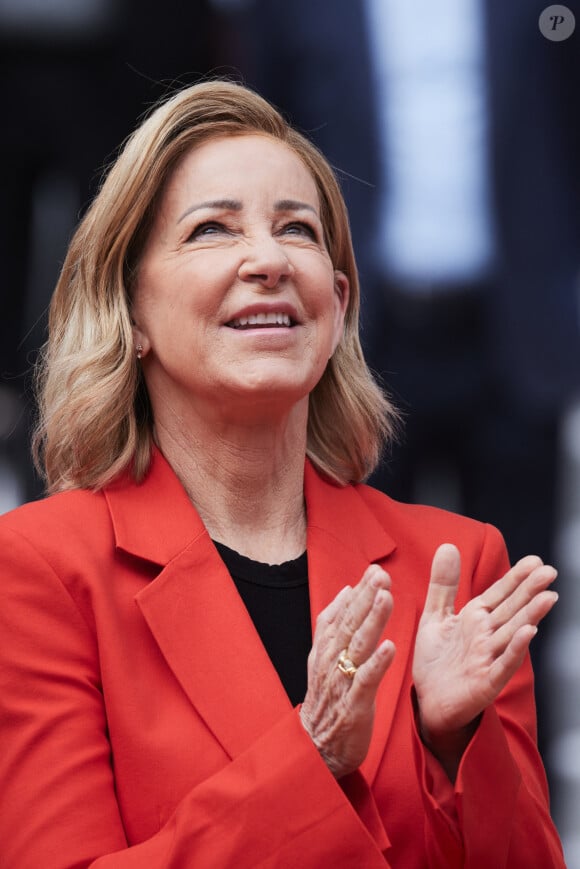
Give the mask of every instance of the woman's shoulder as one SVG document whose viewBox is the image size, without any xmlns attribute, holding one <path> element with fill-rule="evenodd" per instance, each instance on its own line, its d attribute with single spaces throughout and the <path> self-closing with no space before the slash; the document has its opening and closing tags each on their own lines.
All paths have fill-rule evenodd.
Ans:
<svg viewBox="0 0 580 869">
<path fill-rule="evenodd" d="M 415 551 L 425 548 L 430 551 L 434 543 L 451 542 L 466 546 L 476 553 L 484 544 L 505 548 L 500 532 L 491 525 L 439 507 L 398 501 L 383 492 L 365 483 L 352 483 L 341 486 L 325 477 L 315 467 L 307 474 L 308 494 L 317 494 L 324 513 L 328 513 L 331 517 L 342 517 L 342 526 L 360 530 L 367 527 L 372 516 L 371 524 L 380 526 L 394 543 L 412 547 Z"/>
<path fill-rule="evenodd" d="M 365 484 L 360 484 L 355 487 L 359 495 L 378 521 L 392 535 L 396 537 L 420 534 L 422 538 L 439 540 L 443 537 L 482 545 L 485 539 L 490 539 L 503 546 L 503 539 L 499 531 L 492 525 L 443 508 L 429 505 L 403 502 L 395 500 L 385 493 Z"/>
<path fill-rule="evenodd" d="M 0 535 L 5 541 L 11 538 L 25 540 L 37 550 L 49 550 L 54 547 L 61 547 L 70 540 L 102 540 L 103 535 L 110 536 L 112 532 L 110 516 L 103 493 L 84 489 L 73 489 L 48 496 L 44 498 L 26 503 L 0 516 Z"/>
<path fill-rule="evenodd" d="M 0 524 L 19 525 L 34 522 L 52 517 L 61 519 L 67 516 L 71 516 L 94 511 L 104 500 L 103 492 L 80 488 L 74 488 L 29 501 L 5 513 L 0 516 Z"/>
<path fill-rule="evenodd" d="M 491 524 L 478 521 L 448 510 L 432 506 L 399 502 L 377 490 L 365 485 L 358 485 L 356 490 L 376 519 L 395 543 L 395 559 L 413 568 L 413 575 L 423 576 L 426 582 L 430 573 L 431 562 L 437 548 L 444 543 L 453 543 L 460 552 L 463 577 L 458 596 L 458 603 L 462 605 L 474 594 L 478 593 L 505 573 L 509 566 L 508 554 L 500 531 Z"/>
</svg>

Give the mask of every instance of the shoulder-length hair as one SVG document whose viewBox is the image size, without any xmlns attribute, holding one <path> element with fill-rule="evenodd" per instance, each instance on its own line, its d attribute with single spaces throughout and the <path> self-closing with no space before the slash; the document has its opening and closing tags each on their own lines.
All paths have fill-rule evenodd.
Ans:
<svg viewBox="0 0 580 869">
<path fill-rule="evenodd" d="M 286 122 L 279 112 L 260 96 L 241 85 L 223 81 L 209 81 L 185 88 L 157 107 L 127 141 L 73 237 L 50 305 L 48 341 L 39 357 L 37 372 L 38 421 L 33 440 L 33 454 L 50 492 L 79 487 L 101 489 L 128 468 L 138 482 L 148 471 L 153 441 L 153 414 L 136 355 L 132 334 L 131 293 L 139 262 L 166 182 L 183 155 L 210 138 L 257 133 L 268 135 L 292 148 L 310 171 L 318 189 L 326 243 L 334 268 L 346 273 L 351 287 L 343 337 L 309 399 L 307 454 L 317 467 L 338 484 L 364 480 L 376 466 L 384 443 L 392 436 L 397 414 L 371 375 L 363 357 L 358 334 L 360 292 L 345 203 L 332 169 L 317 148 Z"/>
</svg>

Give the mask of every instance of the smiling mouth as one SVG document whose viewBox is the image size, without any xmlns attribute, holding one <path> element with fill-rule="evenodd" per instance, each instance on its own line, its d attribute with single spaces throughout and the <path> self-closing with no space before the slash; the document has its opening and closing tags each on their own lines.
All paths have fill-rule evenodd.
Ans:
<svg viewBox="0 0 580 869">
<path fill-rule="evenodd" d="M 272 312 L 268 313 L 261 313 L 235 318 L 225 324 L 226 326 L 236 329 L 246 329 L 266 327 L 270 328 L 275 327 L 291 327 L 295 324 L 288 314 L 279 312 Z"/>
</svg>

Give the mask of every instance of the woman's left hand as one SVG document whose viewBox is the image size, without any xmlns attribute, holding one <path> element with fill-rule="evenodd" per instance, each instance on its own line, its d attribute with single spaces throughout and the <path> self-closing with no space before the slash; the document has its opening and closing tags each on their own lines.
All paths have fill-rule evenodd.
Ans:
<svg viewBox="0 0 580 869">
<path fill-rule="evenodd" d="M 553 567 L 546 565 L 536 556 L 526 556 L 483 593 L 469 601 L 457 615 L 454 609 L 460 574 L 460 552 L 451 544 L 442 544 L 435 553 L 427 596 L 416 639 L 413 666 L 413 677 L 418 700 L 420 729 L 423 741 L 443 764 L 450 778 L 454 779 L 460 758 L 476 727 L 479 715 L 494 700 L 522 663 L 540 620 L 551 610 L 559 595 L 547 589 L 557 575 Z"/>
</svg>

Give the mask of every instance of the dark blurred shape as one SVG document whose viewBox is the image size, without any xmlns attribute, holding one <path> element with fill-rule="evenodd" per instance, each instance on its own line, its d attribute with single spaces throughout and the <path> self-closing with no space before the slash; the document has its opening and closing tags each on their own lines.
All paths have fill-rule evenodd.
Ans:
<svg viewBox="0 0 580 869">
<path fill-rule="evenodd" d="M 3 271 L 0 298 L 0 391 L 9 403 L 20 407 L 0 443 L 0 459 L 7 457 L 24 499 L 41 495 L 41 486 L 31 467 L 28 442 L 31 417 L 29 372 L 37 350 L 46 338 L 46 310 L 72 230 L 95 193 L 104 170 L 115 151 L 145 111 L 181 83 L 192 83 L 213 65 L 218 35 L 209 3 L 196 0 L 185 5 L 173 0 L 161 4 L 134 0 L 57 0 L 41 3 L 30 0 L 0 0 L 0 85 L 3 96 L 3 120 L 0 141 L 0 257 Z"/>
</svg>

